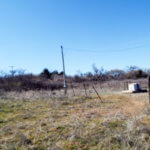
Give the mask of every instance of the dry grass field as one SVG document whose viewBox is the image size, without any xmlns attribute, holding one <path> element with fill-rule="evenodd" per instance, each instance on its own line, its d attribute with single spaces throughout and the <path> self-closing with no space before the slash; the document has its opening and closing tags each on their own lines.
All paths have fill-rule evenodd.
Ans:
<svg viewBox="0 0 150 150">
<path fill-rule="evenodd" d="M 98 150 L 105 149 L 103 150 L 132 149 L 142 150 L 150 149 L 150 108 L 148 105 L 148 98 L 147 93 L 141 94 L 136 94 L 124 95 L 118 92 L 116 93 L 106 93 L 101 94 L 103 103 L 98 99 L 96 95 L 92 94 L 88 97 L 83 96 L 73 97 L 48 97 L 37 99 L 28 98 L 20 99 L 6 98 L 2 97 L 0 101 L 0 149 L 5 150 L 50 150 Z"/>
</svg>

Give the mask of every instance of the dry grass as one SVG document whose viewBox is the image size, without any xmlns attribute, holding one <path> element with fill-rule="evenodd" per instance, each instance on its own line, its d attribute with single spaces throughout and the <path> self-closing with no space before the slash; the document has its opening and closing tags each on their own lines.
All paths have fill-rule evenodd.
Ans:
<svg viewBox="0 0 150 150">
<path fill-rule="evenodd" d="M 0 100 L 0 148 L 4 150 L 22 150 L 26 149 L 43 150 L 47 149 L 52 150 L 57 149 L 70 150 L 74 149 L 81 150 L 93 149 L 91 150 L 103 149 L 107 150 L 112 149 L 116 150 L 117 149 L 146 149 L 150 148 L 150 109 L 148 109 L 146 99 L 147 101 L 147 94 L 120 95 L 122 94 L 104 94 L 103 92 L 102 96 L 104 103 L 101 103 L 99 99 L 94 95 L 89 96 L 91 97 L 72 97 L 68 98 L 64 97 L 50 97 L 52 98 L 47 97 L 39 99 L 25 99 L 25 98 L 21 100 L 13 99 L 10 100 L 9 98 Z"/>
</svg>

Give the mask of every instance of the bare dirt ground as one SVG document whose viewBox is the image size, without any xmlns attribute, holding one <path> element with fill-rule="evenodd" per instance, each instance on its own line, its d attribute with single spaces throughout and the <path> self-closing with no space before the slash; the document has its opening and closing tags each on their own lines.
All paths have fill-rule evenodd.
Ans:
<svg viewBox="0 0 150 150">
<path fill-rule="evenodd" d="M 147 93 L 139 94 L 134 94 L 124 95 L 119 92 L 105 92 L 101 93 L 103 104 L 93 92 L 87 97 L 84 96 L 56 97 L 55 94 L 52 96 L 46 92 L 42 91 L 38 93 L 29 91 L 29 92 L 14 94 L 13 92 L 1 97 L 0 104 L 0 149 L 5 150 L 22 150 L 26 149 L 43 150 L 47 149 L 52 150 L 85 150 L 92 149 L 90 150 L 113 149 L 115 150 L 120 149 L 137 149 L 141 150 L 150 149 L 150 108 L 148 105 L 148 97 Z M 40 93 L 46 93 L 45 96 Z"/>
</svg>

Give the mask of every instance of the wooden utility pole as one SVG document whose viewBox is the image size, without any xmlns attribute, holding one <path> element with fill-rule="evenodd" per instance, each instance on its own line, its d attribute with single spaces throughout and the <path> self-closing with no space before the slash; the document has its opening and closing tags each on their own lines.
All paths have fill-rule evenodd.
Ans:
<svg viewBox="0 0 150 150">
<path fill-rule="evenodd" d="M 148 76 L 148 89 L 149 101 L 149 105 L 150 103 L 150 76 Z"/>
<path fill-rule="evenodd" d="M 67 92 L 67 88 L 66 81 L 65 68 L 64 56 L 63 51 L 63 46 L 61 46 L 62 59 L 63 67 L 63 71 L 64 85 L 64 93 L 66 96 Z"/>
</svg>

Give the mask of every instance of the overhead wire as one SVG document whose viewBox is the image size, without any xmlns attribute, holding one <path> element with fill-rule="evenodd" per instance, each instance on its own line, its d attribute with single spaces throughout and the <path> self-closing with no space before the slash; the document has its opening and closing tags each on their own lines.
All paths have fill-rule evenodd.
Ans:
<svg viewBox="0 0 150 150">
<path fill-rule="evenodd" d="M 109 53 L 124 52 L 134 50 L 145 47 L 150 46 L 150 43 L 146 43 L 148 44 L 144 44 L 137 46 L 125 48 L 113 50 L 104 50 L 106 51 L 102 50 L 89 49 L 85 49 L 71 48 L 66 48 L 68 47 L 64 48 L 68 51 L 69 49 L 69 52 L 79 52 L 88 53 L 86 52 L 93 53 Z"/>
</svg>

